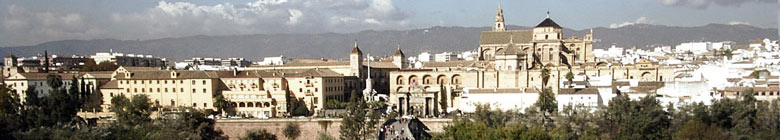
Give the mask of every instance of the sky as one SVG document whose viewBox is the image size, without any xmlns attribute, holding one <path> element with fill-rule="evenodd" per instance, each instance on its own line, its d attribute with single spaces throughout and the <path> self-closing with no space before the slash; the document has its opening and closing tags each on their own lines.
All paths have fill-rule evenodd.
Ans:
<svg viewBox="0 0 780 140">
<path fill-rule="evenodd" d="M 480 27 L 491 26 L 499 4 L 504 10 L 506 25 L 534 26 L 543 20 L 549 10 L 550 17 L 563 27 L 579 30 L 597 27 L 615 28 L 636 24 L 650 24 L 674 26 L 701 26 L 713 23 L 724 24 L 746 24 L 763 28 L 778 28 L 780 5 L 777 0 L 505 0 L 501 1 L 497 0 L 236 0 L 232 1 L 212 0 L 169 1 L 139 0 L 108 1 L 104 0 L 21 0 L 0 0 L 0 46 L 33 45 L 50 41 L 77 39 L 105 39 L 142 40 L 199 35 L 231 35 L 283 33 L 298 34 L 325 33 L 329 32 L 346 33 L 368 30 L 398 30 L 426 28 L 436 26 L 449 26 Z"/>
</svg>

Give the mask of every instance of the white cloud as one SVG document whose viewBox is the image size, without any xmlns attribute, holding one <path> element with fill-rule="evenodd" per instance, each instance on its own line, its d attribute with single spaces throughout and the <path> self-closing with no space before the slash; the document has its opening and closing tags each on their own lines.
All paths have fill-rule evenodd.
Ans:
<svg viewBox="0 0 780 140">
<path fill-rule="evenodd" d="M 287 24 L 297 24 L 300 19 L 303 15 L 303 14 L 300 10 L 294 9 L 290 9 L 288 10 L 290 14 L 289 21 L 288 20 Z"/>
<path fill-rule="evenodd" d="M 119 39 L 150 39 L 198 35 L 226 35 L 249 34 L 290 33 L 352 32 L 370 29 L 399 29 L 408 28 L 410 14 L 397 9 L 391 0 L 319 0 L 315 1 L 303 0 L 258 0 L 253 2 L 243 3 L 225 3 L 210 5 L 205 5 L 188 2 L 174 2 L 160 1 L 153 6 L 140 11 L 117 13 L 110 13 L 100 16 L 85 17 L 82 13 L 63 11 L 29 11 L 11 4 L 7 9 L 9 14 L 4 18 L 0 18 L 1 29 L 0 36 L 13 36 L 9 38 L 0 38 L 0 46 L 21 45 L 32 45 L 48 41 L 70 39 L 114 38 Z"/>
<path fill-rule="evenodd" d="M 739 7 L 741 4 L 751 2 L 756 2 L 767 3 L 778 2 L 775 0 L 659 0 L 662 4 L 666 5 L 683 6 L 691 7 L 699 9 L 704 9 L 708 7 L 708 6 L 712 4 L 716 4 L 722 6 L 732 6 Z"/>
<path fill-rule="evenodd" d="M 643 16 L 633 21 L 629 21 L 622 23 L 616 23 L 610 24 L 609 28 L 618 28 L 631 25 L 640 24 L 651 24 L 655 22 L 651 20 L 650 20 L 646 17 Z"/>
<path fill-rule="evenodd" d="M 750 25 L 750 23 L 742 21 L 732 21 L 727 24 L 731 25 Z"/>
<path fill-rule="evenodd" d="M 372 24 L 381 24 L 383 23 L 378 20 L 373 18 L 367 18 L 369 19 L 365 19 L 364 22 Z"/>
</svg>

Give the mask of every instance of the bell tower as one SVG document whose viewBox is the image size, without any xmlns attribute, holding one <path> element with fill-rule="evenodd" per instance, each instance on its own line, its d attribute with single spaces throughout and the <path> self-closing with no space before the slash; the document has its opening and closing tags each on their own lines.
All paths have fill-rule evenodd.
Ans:
<svg viewBox="0 0 780 140">
<path fill-rule="evenodd" d="M 406 59 L 404 54 L 400 48 L 400 44 L 397 44 L 397 50 L 394 54 L 392 58 L 393 58 L 393 60 L 392 62 L 401 69 L 405 68 L 407 64 L 405 60 Z"/>
<path fill-rule="evenodd" d="M 353 49 L 350 53 L 350 59 L 349 57 L 350 67 L 350 75 L 348 76 L 355 76 L 359 78 L 362 78 L 362 72 L 361 74 L 362 66 L 362 52 L 358 47 L 357 40 L 355 40 Z"/>
<path fill-rule="evenodd" d="M 496 18 L 495 16 L 495 21 L 493 29 L 493 31 L 506 31 L 506 29 L 504 19 L 503 11 L 500 4 L 499 5 L 497 11 Z"/>
</svg>

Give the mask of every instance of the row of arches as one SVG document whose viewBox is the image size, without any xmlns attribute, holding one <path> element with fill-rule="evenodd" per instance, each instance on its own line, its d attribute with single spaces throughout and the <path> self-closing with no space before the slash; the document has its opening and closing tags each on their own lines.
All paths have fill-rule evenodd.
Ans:
<svg viewBox="0 0 780 140">
<path fill-rule="evenodd" d="M 449 77 L 445 75 L 441 74 L 443 75 L 438 75 L 435 80 L 432 75 L 424 75 L 421 80 L 417 75 L 410 75 L 408 79 L 401 75 L 397 76 L 396 80 L 396 84 L 399 85 L 403 85 L 410 84 L 408 85 L 417 84 L 422 84 L 426 85 L 433 84 L 454 84 L 458 85 L 461 84 L 461 76 L 457 74 L 454 75 Z"/>
<path fill-rule="evenodd" d="M 271 107 L 272 105 L 276 105 L 276 103 L 274 102 L 232 102 L 231 105 L 233 107 L 259 107 L 257 108 L 266 107 Z"/>
</svg>

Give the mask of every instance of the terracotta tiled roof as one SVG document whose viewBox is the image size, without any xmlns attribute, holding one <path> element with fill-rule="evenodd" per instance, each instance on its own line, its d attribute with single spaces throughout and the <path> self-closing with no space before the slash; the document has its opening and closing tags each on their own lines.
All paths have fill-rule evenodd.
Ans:
<svg viewBox="0 0 780 140">
<path fill-rule="evenodd" d="M 24 79 L 17 79 L 12 76 L 7 80 L 45 80 L 47 79 L 47 75 L 49 75 L 49 73 L 17 73 L 20 75 L 24 77 Z M 80 75 L 81 74 L 65 73 L 53 73 L 61 76 L 62 80 L 72 80 L 72 79 L 74 76 L 79 77 Z"/>
<path fill-rule="evenodd" d="M 160 70 L 160 68 L 156 67 L 141 67 L 125 66 L 121 66 L 128 71 L 149 71 Z"/>
<path fill-rule="evenodd" d="M 444 62 L 427 62 L 423 63 L 423 67 L 467 67 L 471 66 L 476 62 L 474 61 L 448 61 Z"/>
<path fill-rule="evenodd" d="M 527 88 L 523 89 L 519 88 L 502 88 L 498 89 L 469 89 L 469 94 L 514 94 L 521 93 L 534 94 L 538 93 L 538 91 L 532 88 Z"/>
<path fill-rule="evenodd" d="M 480 40 L 480 44 L 508 44 L 510 41 L 510 37 L 512 37 L 513 38 L 511 40 L 515 43 L 527 43 L 531 41 L 533 32 L 529 30 L 512 30 L 508 31 L 486 31 L 481 33 Z"/>
<path fill-rule="evenodd" d="M 116 80 L 111 80 L 113 81 L 110 81 L 101 86 L 100 89 L 119 89 L 118 86 L 118 84 Z"/>
<path fill-rule="evenodd" d="M 558 95 L 565 94 L 598 94 L 598 89 L 594 88 L 587 88 L 583 89 L 560 89 L 558 93 Z"/>
</svg>

